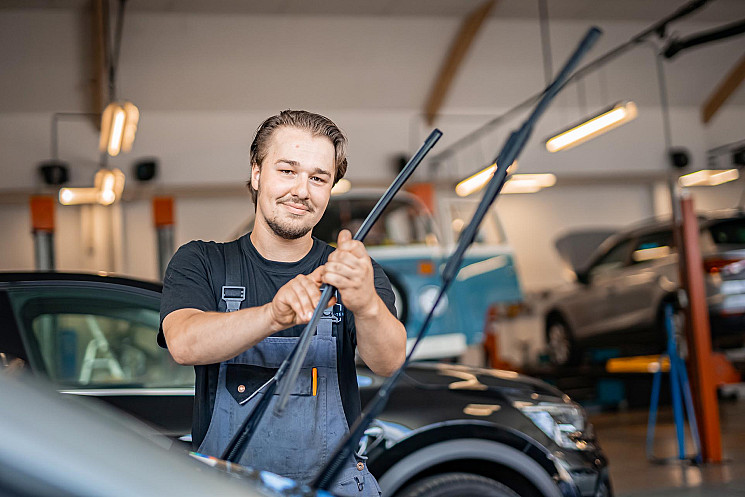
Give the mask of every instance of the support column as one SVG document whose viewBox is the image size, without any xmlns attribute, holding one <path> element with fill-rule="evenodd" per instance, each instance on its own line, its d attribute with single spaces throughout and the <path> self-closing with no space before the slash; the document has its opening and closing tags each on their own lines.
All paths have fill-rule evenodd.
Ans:
<svg viewBox="0 0 745 497">
<path fill-rule="evenodd" d="M 55 269 L 54 245 L 54 226 L 55 198 L 51 196 L 32 196 L 30 199 L 30 204 L 32 223 L 32 232 L 34 240 L 35 264 L 36 269 L 42 271 L 51 271 Z"/>
<path fill-rule="evenodd" d="M 168 264 L 174 252 L 174 220 L 173 197 L 153 197 L 153 219 L 157 235 L 159 276 L 163 278 Z"/>
<path fill-rule="evenodd" d="M 703 461 L 718 463 L 722 462 L 721 431 L 718 406 L 714 359 L 712 354 L 710 325 L 702 259 L 699 242 L 699 225 L 694 211 L 693 200 L 687 191 L 681 195 L 680 207 L 682 218 L 682 236 L 683 246 L 681 262 L 681 272 L 686 290 L 688 305 L 688 313 L 686 338 L 688 343 L 690 375 L 697 413 Z"/>
</svg>

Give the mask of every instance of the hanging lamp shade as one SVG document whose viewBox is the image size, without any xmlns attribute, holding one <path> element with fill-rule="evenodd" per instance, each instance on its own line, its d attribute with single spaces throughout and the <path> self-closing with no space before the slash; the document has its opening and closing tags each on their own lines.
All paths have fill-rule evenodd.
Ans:
<svg viewBox="0 0 745 497">
<path fill-rule="evenodd" d="M 130 102 L 112 102 L 105 109 L 102 115 L 100 140 L 99 145 L 100 152 L 106 152 L 111 156 L 115 156 L 122 152 L 129 152 L 132 148 L 139 119 L 139 111 L 135 105 Z"/>
</svg>

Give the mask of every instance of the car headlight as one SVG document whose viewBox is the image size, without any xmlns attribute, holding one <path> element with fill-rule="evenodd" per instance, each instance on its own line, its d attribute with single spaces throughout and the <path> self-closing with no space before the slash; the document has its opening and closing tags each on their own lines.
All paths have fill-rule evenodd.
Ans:
<svg viewBox="0 0 745 497">
<path fill-rule="evenodd" d="M 440 291 L 440 287 L 431 285 L 423 288 L 419 291 L 418 298 L 418 303 L 423 314 L 430 313 Z M 433 317 L 439 317 L 447 310 L 448 304 L 448 299 L 446 294 L 442 296 L 442 297 L 434 310 Z"/>
<path fill-rule="evenodd" d="M 593 438 L 592 426 L 587 420 L 584 410 L 576 404 L 554 403 L 543 402 L 539 403 L 521 402 L 516 402 L 512 404 L 527 417 L 550 438 L 563 448 L 577 450 L 590 450 L 593 445 L 588 441 Z"/>
</svg>

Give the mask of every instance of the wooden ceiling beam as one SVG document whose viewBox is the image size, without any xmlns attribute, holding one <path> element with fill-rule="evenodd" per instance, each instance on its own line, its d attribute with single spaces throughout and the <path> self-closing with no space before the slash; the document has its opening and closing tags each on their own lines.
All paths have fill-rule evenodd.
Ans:
<svg viewBox="0 0 745 497">
<path fill-rule="evenodd" d="M 703 123 L 707 124 L 726 101 L 735 91 L 745 78 L 745 54 L 725 77 L 714 91 L 707 99 L 701 107 L 701 118 Z"/>
<path fill-rule="evenodd" d="M 496 0 L 490 0 L 471 12 L 463 21 L 459 31 L 451 46 L 427 99 L 424 110 L 427 124 L 432 125 L 436 118 L 447 94 L 451 84 L 476 35 L 479 31 L 486 18 L 496 3 Z"/>
</svg>

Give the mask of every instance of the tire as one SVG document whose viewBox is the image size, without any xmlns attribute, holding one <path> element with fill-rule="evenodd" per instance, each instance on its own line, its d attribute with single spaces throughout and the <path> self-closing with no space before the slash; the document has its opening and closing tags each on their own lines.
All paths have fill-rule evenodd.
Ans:
<svg viewBox="0 0 745 497">
<path fill-rule="evenodd" d="M 446 473 L 428 477 L 418 481 L 407 487 L 395 497 L 519 497 L 519 495 L 503 484 L 489 478 L 469 473 Z"/>
<path fill-rule="evenodd" d="M 569 327 L 561 317 L 557 316 L 552 316 L 547 320 L 546 331 L 546 339 L 548 350 L 549 361 L 556 366 L 569 366 L 574 365 L 578 362 L 579 350 Z"/>
</svg>

